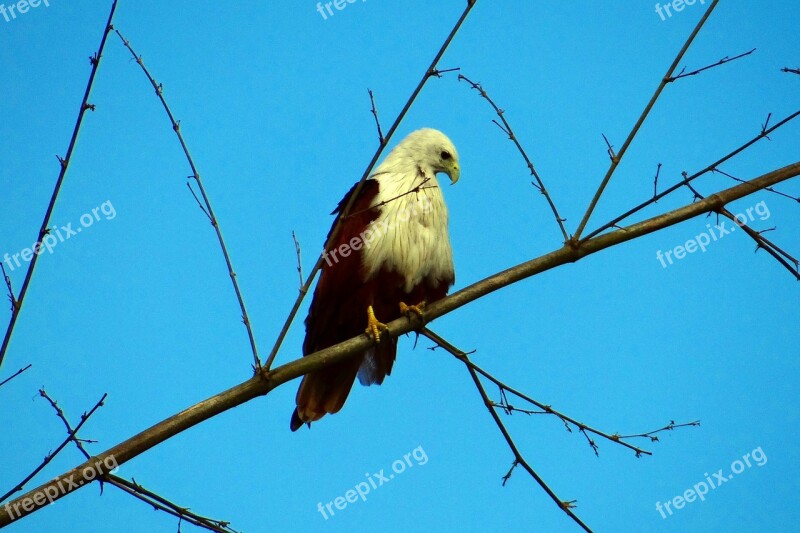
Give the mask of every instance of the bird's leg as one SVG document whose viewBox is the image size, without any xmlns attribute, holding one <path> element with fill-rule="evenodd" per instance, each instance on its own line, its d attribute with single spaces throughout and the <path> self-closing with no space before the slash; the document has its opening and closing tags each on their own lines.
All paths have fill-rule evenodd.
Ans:
<svg viewBox="0 0 800 533">
<path fill-rule="evenodd" d="M 367 310 L 368 320 L 368 325 L 365 331 L 367 335 L 372 337 L 376 342 L 380 342 L 380 330 L 387 331 L 388 327 L 383 323 L 377 320 L 372 306 L 370 305 Z"/>
<path fill-rule="evenodd" d="M 423 311 L 426 305 L 426 301 L 423 301 L 415 305 L 408 305 L 401 301 L 399 304 L 400 310 L 403 315 L 410 318 L 410 316 L 413 312 L 424 324 L 424 318 Z"/>
</svg>

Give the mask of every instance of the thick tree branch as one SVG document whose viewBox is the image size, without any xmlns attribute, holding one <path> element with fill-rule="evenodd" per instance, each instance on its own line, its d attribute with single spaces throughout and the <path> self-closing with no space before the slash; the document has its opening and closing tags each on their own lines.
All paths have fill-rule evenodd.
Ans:
<svg viewBox="0 0 800 533">
<path fill-rule="evenodd" d="M 594 253 L 677 224 L 703 214 L 717 211 L 727 204 L 768 187 L 800 175 L 800 161 L 712 195 L 705 199 L 627 227 L 577 243 L 572 243 L 552 252 L 505 270 L 467 287 L 427 307 L 426 318 L 432 320 L 455 310 L 488 294 L 527 278 L 565 264 L 572 263 Z M 374 342 L 364 334 L 284 365 L 271 371 L 265 370 L 248 380 L 201 402 L 153 426 L 95 457 L 94 461 L 112 457 L 118 464 L 122 464 L 160 443 L 201 422 L 262 395 L 297 377 L 343 360 L 365 350 Z M 48 490 L 57 492 L 57 499 L 80 487 L 68 487 L 62 491 L 59 487 L 59 481 L 80 474 L 81 470 L 91 466 L 92 462 L 86 462 L 12 501 L 10 505 L 29 502 L 28 508 L 22 512 L 21 517 L 34 512 L 43 506 L 34 503 L 33 497 Z M 404 317 L 388 323 L 388 332 L 393 338 L 420 327 L 418 322 Z M 0 528 L 18 518 L 10 516 L 7 505 L 0 509 Z"/>
</svg>

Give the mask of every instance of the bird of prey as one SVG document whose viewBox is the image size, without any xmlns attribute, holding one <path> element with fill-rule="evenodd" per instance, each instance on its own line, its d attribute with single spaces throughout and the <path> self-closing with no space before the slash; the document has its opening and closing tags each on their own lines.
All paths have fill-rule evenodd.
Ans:
<svg viewBox="0 0 800 533">
<path fill-rule="evenodd" d="M 451 246 L 448 231 L 448 213 L 436 173 L 445 173 L 454 185 L 460 177 L 458 153 L 449 138 L 437 129 L 424 128 L 411 133 L 395 147 L 364 183 L 346 216 L 342 218 L 340 229 L 323 255 L 321 273 L 305 323 L 306 327 L 303 354 L 308 355 L 366 332 L 377 342 L 371 348 L 349 359 L 305 375 L 299 387 L 290 426 L 292 431 L 341 409 L 357 376 L 363 385 L 380 384 L 391 372 L 396 354 L 397 340 L 382 334 L 387 323 L 409 313 L 421 316 L 425 305 L 444 297 L 455 280 Z M 341 201 L 332 214 L 341 213 L 356 190 L 355 185 Z"/>
</svg>

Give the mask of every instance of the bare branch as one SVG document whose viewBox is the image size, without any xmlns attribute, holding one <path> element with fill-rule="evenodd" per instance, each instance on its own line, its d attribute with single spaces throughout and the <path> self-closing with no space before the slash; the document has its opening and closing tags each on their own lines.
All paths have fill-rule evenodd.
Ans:
<svg viewBox="0 0 800 533">
<path fill-rule="evenodd" d="M 10 277 L 7 274 L 4 267 L 4 263 L 0 261 L 0 271 L 2 274 L 7 290 L 8 297 L 11 305 L 12 316 L 18 312 L 19 308 L 19 303 L 15 297 Z"/>
<path fill-rule="evenodd" d="M 733 213 L 723 207 L 718 212 L 732 221 L 745 231 L 746 234 L 756 242 L 756 252 L 759 249 L 764 249 L 798 280 L 800 281 L 800 262 L 795 258 L 778 246 L 763 236 L 762 232 L 755 231 L 746 224 L 741 222 Z"/>
<path fill-rule="evenodd" d="M 98 408 L 102 406 L 107 394 L 106 392 L 93 408 L 89 412 L 82 415 L 80 423 L 76 426 L 74 430 L 54 451 L 47 454 L 40 465 L 36 467 L 33 471 L 20 482 L 16 486 L 0 497 L 0 502 L 4 501 L 16 492 L 23 490 L 24 486 L 43 469 L 56 457 L 70 441 L 74 441 L 74 436 L 77 432 Z M 6 524 L 0 523 L 1 526 Z M 8 515 L 8 510 L 5 514 Z"/>
<path fill-rule="evenodd" d="M 574 521 L 587 532 L 592 531 L 573 511 L 575 500 L 567 501 L 561 500 L 547 484 L 529 464 L 522 455 L 496 411 L 493 403 L 489 398 L 478 376 L 478 367 L 471 363 L 466 352 L 460 350 L 435 333 L 425 327 L 420 333 L 433 341 L 465 364 L 484 403 L 515 457 L 511 468 L 503 478 L 503 486 L 509 480 L 514 469 L 518 466 L 522 466 L 557 505 L 565 513 Z"/>
<path fill-rule="evenodd" d="M 752 54 L 756 49 L 755 47 L 749 51 L 733 57 L 726 56 L 715 63 L 706 66 L 690 72 L 685 73 L 685 66 L 677 76 L 671 77 L 666 81 L 672 82 L 681 78 L 693 76 L 705 71 Z"/>
<path fill-rule="evenodd" d="M 442 74 L 460 71 L 460 67 L 455 67 L 453 68 L 445 69 L 441 69 L 433 68 L 430 72 L 430 76 L 440 78 L 442 77 Z"/>
<path fill-rule="evenodd" d="M 578 241 L 598 202 L 621 160 L 664 89 L 669 82 L 670 78 L 697 35 L 717 5 L 719 0 L 714 0 L 711 4 L 688 38 L 670 66 L 650 100 L 626 139 L 616 157 L 612 157 L 612 161 L 609 168 L 585 213 L 572 239 Z"/>
<path fill-rule="evenodd" d="M 180 124 L 175 118 L 163 95 L 163 88 L 162 84 L 157 83 L 145 65 L 141 56 L 136 54 L 129 41 L 123 37 L 119 30 L 114 30 L 136 61 L 154 89 L 165 111 L 176 134 L 192 172 L 191 176 L 197 184 L 203 201 L 201 207 L 210 220 L 216 234 L 241 311 L 242 315 L 242 321 L 246 328 L 254 362 L 254 369 L 260 369 L 261 365 L 255 339 L 242 293 L 219 225 L 202 182 L 200 175 L 180 130 Z M 200 203 L 195 194 L 195 199 Z"/>
<path fill-rule="evenodd" d="M 800 197 L 795 197 L 776 190 L 772 187 L 765 187 L 764 190 L 771 192 L 775 194 L 792 200 L 800 204 Z M 744 183 L 745 181 L 719 169 L 713 169 L 712 173 L 715 172 L 721 174 L 734 180 L 740 183 Z"/>
<path fill-rule="evenodd" d="M 570 424 L 574 425 L 586 438 L 595 455 L 599 455 L 596 443 L 589 437 L 588 432 L 630 449 L 635 453 L 636 457 L 643 455 L 652 455 L 652 453 L 622 441 L 618 434 L 613 435 L 594 428 L 554 409 L 549 405 L 538 401 L 504 383 L 477 365 L 458 355 L 462 352 L 456 348 L 430 329 L 424 328 L 421 333 L 469 365 L 475 371 L 499 387 L 501 392 L 501 403 L 490 402 L 492 406 L 499 408 L 509 414 L 514 411 L 523 412 L 527 414 L 547 414 L 555 416 L 562 421 L 568 431 L 572 431 Z M 526 411 L 511 406 L 508 402 L 505 392 L 510 393 L 542 410 L 540 411 Z"/>
<path fill-rule="evenodd" d="M 374 117 L 379 138 L 379 144 L 384 147 L 386 140 L 383 135 L 380 124 L 375 103 L 373 91 L 370 89 L 368 89 L 368 93 L 370 98 L 371 106 L 371 112 Z"/>
<path fill-rule="evenodd" d="M 759 249 L 764 249 L 798 280 L 800 280 L 800 264 L 798 260 L 773 243 L 762 235 L 763 232 L 757 232 L 749 227 L 736 216 L 723 206 L 718 209 L 717 213 L 722 215 L 729 219 L 746 232 L 756 243 L 756 252 Z M 697 191 L 690 183 L 686 182 L 686 186 L 693 192 L 695 198 L 701 200 L 705 197 Z"/>
<path fill-rule="evenodd" d="M 64 158 L 58 157 L 60 162 L 60 171 L 38 234 L 37 242 L 41 243 L 42 238 L 47 234 L 52 213 L 72 157 L 85 112 L 94 109 L 93 105 L 89 104 L 88 100 L 104 49 L 108 34 L 113 27 L 112 22 L 118 0 L 114 0 L 103 33 L 97 52 L 89 59 L 92 67 L 70 141 Z M 30 260 L 19 295 L 16 299 L 14 306 L 16 311 L 12 313 L 0 350 L 0 367 L 2 365 L 19 313 L 30 283 L 39 256 L 36 252 Z"/>
<path fill-rule="evenodd" d="M 677 425 L 674 420 L 662 428 L 644 433 L 628 435 L 616 435 L 614 436 L 620 439 L 643 438 L 649 438 L 653 442 L 658 442 L 659 440 L 655 434 L 666 431 L 672 431 L 678 428 L 685 427 L 700 427 L 700 421 L 698 420 L 686 423 L 678 424 Z"/>
<path fill-rule="evenodd" d="M 229 522 L 217 520 L 202 516 L 192 512 L 187 508 L 182 507 L 155 493 L 145 488 L 139 484 L 134 479 L 130 481 L 112 474 L 107 475 L 107 481 L 132 496 L 152 506 L 157 510 L 163 511 L 195 526 L 220 533 L 238 533 L 229 526 Z"/>
<path fill-rule="evenodd" d="M 303 287 L 303 279 L 304 281 L 302 270 L 301 249 L 300 244 L 298 240 L 294 231 L 292 231 L 292 236 L 295 247 L 296 254 L 297 260 L 297 269 L 299 277 L 299 287 L 301 292 Z"/>
<path fill-rule="evenodd" d="M 476 83 L 459 73 L 458 80 L 464 80 L 474 89 L 478 92 L 480 96 L 488 102 L 494 110 L 502 122 L 502 125 L 493 120 L 493 121 L 508 137 L 515 145 L 523 158 L 531 174 L 536 181 L 532 183 L 539 192 L 544 195 L 552 211 L 556 221 L 562 233 L 564 241 L 569 240 L 569 236 L 565 228 L 563 222 L 567 220 L 560 216 L 556 207 L 549 193 L 535 168 L 505 117 L 505 113 L 489 96 L 480 83 Z"/>
<path fill-rule="evenodd" d="M 212 225 L 214 224 L 214 220 L 211 216 L 206 210 L 202 203 L 196 194 L 191 186 L 191 182 L 187 180 L 186 184 L 188 189 L 196 201 L 198 206 L 207 218 L 208 218 Z M 194 176 L 189 176 L 188 179 L 194 178 Z"/>
<path fill-rule="evenodd" d="M 139 485 L 135 480 L 130 481 L 108 472 L 98 473 L 98 479 L 101 484 L 101 494 L 103 489 L 103 482 L 107 482 L 136 498 L 151 505 L 157 510 L 162 510 L 178 518 L 186 521 L 196 526 L 220 533 L 237 533 L 232 529 L 228 527 L 229 523 L 211 519 L 194 514 L 186 508 L 181 507 Z M 48 395 L 44 389 L 39 389 L 40 396 L 47 399 L 66 428 L 68 434 L 79 450 L 87 460 L 92 459 L 82 443 L 94 443 L 98 441 L 77 438 L 77 429 L 73 429 L 62 410 L 55 401 Z"/>
<path fill-rule="evenodd" d="M 657 167 L 657 171 L 654 178 L 654 194 L 653 192 L 654 199 L 658 194 L 658 181 L 662 164 L 658 163 Z"/>
<path fill-rule="evenodd" d="M 800 116 L 800 109 L 766 130 L 762 129 L 760 133 L 740 146 L 694 174 L 689 176 L 684 176 L 684 179 L 660 193 L 622 214 L 593 231 L 582 240 L 584 241 L 588 240 L 613 227 L 618 227 L 617 224 L 635 213 L 655 203 L 660 199 L 677 190 L 698 178 L 710 172 L 722 172 L 717 168 L 721 165 L 744 151 L 773 132 Z"/>
<path fill-rule="evenodd" d="M 344 218 L 349 218 L 365 212 L 388 204 L 410 194 L 415 194 L 425 189 L 438 188 L 435 186 L 423 186 L 430 181 L 430 178 L 422 176 L 423 180 L 411 189 L 403 193 L 397 195 L 389 199 L 380 202 L 367 208 L 349 214 Z"/>
<path fill-rule="evenodd" d="M 606 144 L 607 152 L 612 163 L 619 163 L 619 158 L 615 152 L 613 146 L 605 134 L 601 134 Z"/>
<path fill-rule="evenodd" d="M 32 364 L 28 364 L 28 365 L 22 368 L 12 375 L 4 380 L 0 382 L 0 387 L 1 387 L 10 381 L 17 376 L 28 370 L 28 369 L 32 367 Z"/>
<path fill-rule="evenodd" d="M 82 443 L 95 443 L 98 441 L 91 440 L 79 439 L 77 436 L 77 429 L 73 429 L 66 417 L 62 409 L 58 405 L 56 401 L 50 397 L 44 389 L 39 389 L 39 395 L 47 400 L 56 412 L 56 414 L 65 426 L 69 437 L 75 443 L 77 447 L 82 453 L 86 459 L 90 459 L 91 457 L 84 447 Z"/>
</svg>

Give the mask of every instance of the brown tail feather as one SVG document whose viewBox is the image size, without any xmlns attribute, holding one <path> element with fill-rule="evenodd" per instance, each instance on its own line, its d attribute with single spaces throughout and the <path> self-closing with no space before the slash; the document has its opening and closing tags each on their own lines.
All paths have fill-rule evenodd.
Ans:
<svg viewBox="0 0 800 533">
<path fill-rule="evenodd" d="M 354 357 L 354 358 L 317 372 L 310 373 L 304 377 L 298 390 L 296 399 L 297 407 L 293 413 L 290 425 L 291 430 L 295 431 L 305 423 L 310 423 L 320 419 L 326 414 L 336 413 L 342 408 L 350 392 L 363 357 Z"/>
</svg>

